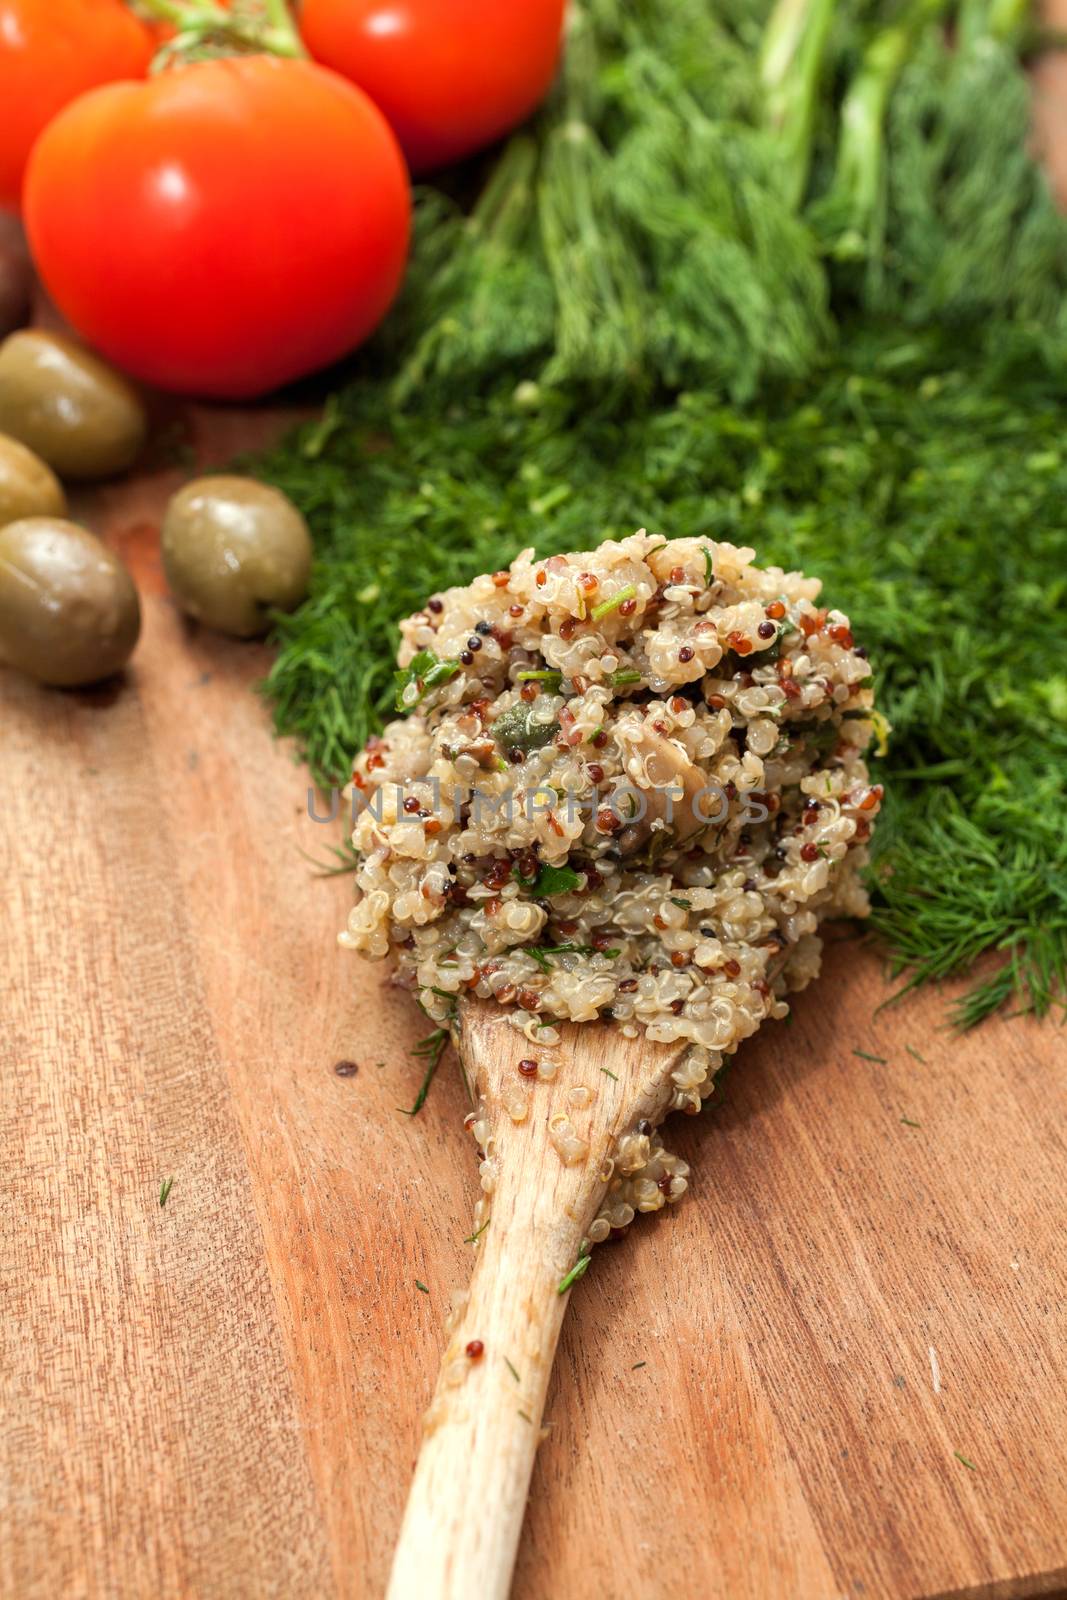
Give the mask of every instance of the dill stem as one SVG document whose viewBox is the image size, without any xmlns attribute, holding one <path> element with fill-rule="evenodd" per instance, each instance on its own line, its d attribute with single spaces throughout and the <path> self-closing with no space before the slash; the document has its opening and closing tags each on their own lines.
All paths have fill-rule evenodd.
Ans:
<svg viewBox="0 0 1067 1600">
<path fill-rule="evenodd" d="M 761 45 L 760 77 L 764 95 L 764 117 L 780 141 L 784 198 L 790 209 L 799 210 L 804 196 L 809 171 L 816 104 L 828 36 L 835 9 L 834 0 L 778 0 L 765 28 Z"/>
<path fill-rule="evenodd" d="M 831 216 L 838 206 L 845 222 L 837 250 L 843 254 L 867 250 L 869 232 L 882 196 L 886 159 L 884 125 L 891 94 L 923 28 L 945 10 L 947 0 L 915 0 L 893 25 L 877 33 L 865 50 L 859 69 L 844 96 L 839 114 L 840 134 L 832 186 L 824 205 Z"/>
</svg>

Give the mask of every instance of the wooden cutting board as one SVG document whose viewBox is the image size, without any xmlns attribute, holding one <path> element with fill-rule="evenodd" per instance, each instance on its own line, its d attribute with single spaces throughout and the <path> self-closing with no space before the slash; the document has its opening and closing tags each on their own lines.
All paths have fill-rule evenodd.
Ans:
<svg viewBox="0 0 1067 1600">
<path fill-rule="evenodd" d="M 167 599 L 158 557 L 157 516 L 180 474 L 170 469 L 90 496 L 80 508 L 129 560 L 146 601 L 145 636 L 125 684 L 103 691 L 57 695 L 0 672 L 3 907 L 0 1120 L 3 1210 L 1 1594 L 18 1598 L 380 1596 L 436 1367 L 449 1291 L 466 1281 L 476 1176 L 456 1067 L 445 1065 L 419 1118 L 404 1117 L 422 1070 L 407 1052 L 424 1027 L 412 1003 L 334 943 L 352 893 L 349 879 L 316 880 L 302 851 L 321 859 L 338 831 L 309 820 L 305 773 L 272 738 L 256 686 L 268 653 L 191 628 Z M 823 981 L 744 1050 L 704 1118 L 675 1120 L 675 1145 L 695 1169 L 690 1197 L 602 1249 L 572 1297 L 517 1571 L 516 1600 L 757 1600 L 1050 1594 L 1067 1581 L 1067 1247 L 1064 1232 L 1067 1049 L 1057 1024 L 998 1018 L 962 1040 L 946 1029 L 946 996 L 931 993 L 879 1012 L 888 993 L 878 952 L 849 940 L 832 947 Z M 221 460 L 279 427 L 282 414 L 191 413 L 200 459 Z"/>
</svg>

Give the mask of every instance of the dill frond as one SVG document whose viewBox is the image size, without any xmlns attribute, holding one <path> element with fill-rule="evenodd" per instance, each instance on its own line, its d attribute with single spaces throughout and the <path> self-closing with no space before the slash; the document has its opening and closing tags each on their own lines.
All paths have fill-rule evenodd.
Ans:
<svg viewBox="0 0 1067 1600">
<path fill-rule="evenodd" d="M 818 574 L 870 653 L 879 705 L 894 731 L 879 773 L 889 797 L 874 840 L 873 921 L 905 986 L 967 974 L 988 955 L 954 1017 L 964 1027 L 1009 1004 L 1044 1012 L 1064 997 L 1067 974 L 1067 682 L 1062 653 L 1067 563 L 1067 228 L 1030 153 L 1017 2 L 941 7 L 936 0 L 837 8 L 827 26 L 821 0 L 782 0 L 793 23 L 819 22 L 784 61 L 770 107 L 757 66 L 767 0 L 578 0 L 567 70 L 548 106 L 487 165 L 472 211 L 429 189 L 420 194 L 412 271 L 400 306 L 323 416 L 253 466 L 304 510 L 317 542 L 309 600 L 275 625 L 276 661 L 265 686 L 278 732 L 296 737 L 320 783 L 346 778 L 352 754 L 391 713 L 396 623 L 440 589 L 504 565 L 526 544 L 549 556 L 638 528 L 754 545 L 761 559 Z M 863 138 L 842 124 L 863 109 Z M 790 138 L 776 144 L 776 104 Z"/>
</svg>

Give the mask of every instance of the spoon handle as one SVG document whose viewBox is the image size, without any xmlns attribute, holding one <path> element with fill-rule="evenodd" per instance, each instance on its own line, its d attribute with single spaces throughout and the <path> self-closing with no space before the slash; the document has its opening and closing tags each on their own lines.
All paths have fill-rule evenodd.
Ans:
<svg viewBox="0 0 1067 1600">
<path fill-rule="evenodd" d="M 450 1328 L 394 1561 L 387 1600 L 504 1600 L 509 1591 L 553 1360 L 570 1291 L 560 1292 L 607 1191 L 619 1136 L 640 1118 L 661 1119 L 671 1092 L 669 1073 L 680 1046 L 637 1045 L 603 1024 L 565 1025 L 554 1057 L 555 1073 L 530 1077 L 527 1058 L 538 1053 L 492 1004 L 465 1001 L 460 1007 L 458 1047 L 486 1125 L 484 1175 L 490 1187 L 491 1217 L 477 1244 L 478 1256 L 467 1300 Z"/>
<path fill-rule="evenodd" d="M 387 1600 L 504 1600 L 509 1591 L 555 1350 L 569 1293 L 559 1293 L 559 1285 L 576 1263 L 582 1238 L 603 1192 L 602 1184 L 591 1190 L 585 1170 L 564 1167 L 547 1138 L 547 1122 L 506 1130 L 489 1225 L 478 1241 L 478 1257 L 468 1297 L 449 1334 L 395 1556 Z"/>
</svg>

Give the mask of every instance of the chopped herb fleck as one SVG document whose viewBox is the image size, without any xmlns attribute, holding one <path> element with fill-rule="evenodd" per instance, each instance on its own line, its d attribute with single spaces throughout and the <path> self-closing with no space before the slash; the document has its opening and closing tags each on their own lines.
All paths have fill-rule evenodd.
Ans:
<svg viewBox="0 0 1067 1600">
<path fill-rule="evenodd" d="M 394 674 L 396 687 L 395 710 L 400 713 L 411 712 L 433 689 L 450 681 L 461 669 L 461 663 L 455 659 L 439 660 L 432 651 L 424 650 L 417 653 L 407 668 Z"/>
<path fill-rule="evenodd" d="M 580 875 L 567 865 L 555 866 L 543 863 L 532 885 L 533 898 L 546 898 L 578 889 L 581 881 Z"/>
<path fill-rule="evenodd" d="M 568 1291 L 573 1284 L 584 1275 L 591 1261 L 591 1256 L 588 1252 L 583 1241 L 582 1251 L 577 1262 L 559 1284 L 557 1293 L 561 1295 Z"/>
<path fill-rule="evenodd" d="M 878 1064 L 888 1064 L 888 1059 L 855 1047 L 852 1053 L 859 1058 Z"/>
<path fill-rule="evenodd" d="M 517 1414 L 525 1421 L 532 1426 L 532 1419 L 525 1410 L 520 1409 Z"/>
<path fill-rule="evenodd" d="M 610 1077 L 614 1081 L 618 1081 L 617 1075 L 609 1069 L 602 1066 L 600 1069 L 602 1073 Z"/>
<path fill-rule="evenodd" d="M 953 1452 L 956 1459 L 962 1463 L 965 1467 L 973 1472 L 977 1471 L 975 1464 L 957 1450 Z"/>
<path fill-rule="evenodd" d="M 671 903 L 676 906 L 683 909 L 691 909 L 691 901 L 687 899 L 679 897 L 671 896 Z"/>
<path fill-rule="evenodd" d="M 922 1056 L 920 1052 L 909 1044 L 905 1046 L 906 1051 L 916 1060 L 925 1065 L 926 1064 L 926 1058 Z"/>
<path fill-rule="evenodd" d="M 922 1126 L 919 1122 L 902 1115 L 900 1118 L 901 1123 L 909 1127 L 917 1129 Z"/>
<path fill-rule="evenodd" d="M 519 1373 L 509 1359 L 505 1357 L 504 1361 L 516 1383 L 521 1383 Z"/>
<path fill-rule="evenodd" d="M 616 948 L 600 951 L 590 945 L 561 944 L 553 946 L 520 946 L 514 947 L 531 956 L 542 969 L 547 972 L 551 970 L 548 963 L 549 957 L 567 954 L 576 954 L 586 956 L 601 954 L 611 959 L 617 958 L 621 950 Z"/>
<path fill-rule="evenodd" d="M 172 1176 L 162 1182 L 159 1195 L 159 1204 L 161 1208 L 165 1206 L 171 1190 L 174 1180 Z"/>
<path fill-rule="evenodd" d="M 362 853 L 356 849 L 350 838 L 346 837 L 340 844 L 327 846 L 328 853 L 335 859 L 336 864 L 316 858 L 301 849 L 300 854 L 316 869 L 313 875 L 318 878 L 326 878 L 347 875 L 358 870 L 362 860 Z"/>
<path fill-rule="evenodd" d="M 598 621 L 612 612 L 627 601 L 634 598 L 637 592 L 635 585 L 629 584 L 620 589 L 612 596 L 604 600 L 591 609 L 590 615 L 593 621 Z"/>
<path fill-rule="evenodd" d="M 397 1108 L 404 1115 L 413 1117 L 418 1114 L 424 1104 L 450 1037 L 449 1030 L 447 1026 L 438 1028 L 412 1046 L 411 1054 L 427 1062 L 427 1068 L 415 1101 L 411 1109 Z M 455 1020 L 457 1008 L 456 994 L 431 986 L 424 987 L 449 1003 L 448 1018 L 450 1022 Z M 469 1098 L 473 1101 L 469 1083 L 461 1060 L 460 1065 Z M 417 1003 L 425 1013 L 425 1009 L 420 998 Z M 440 965 L 454 964 L 441 961 Z"/>
<path fill-rule="evenodd" d="M 418 1114 L 426 1100 L 433 1080 L 449 1040 L 449 1029 L 441 1027 L 435 1030 L 412 1047 L 411 1054 L 427 1061 L 427 1069 L 414 1103 L 410 1109 L 398 1108 L 404 1115 L 412 1117 Z"/>
<path fill-rule="evenodd" d="M 631 1368 L 632 1371 L 640 1369 L 647 1365 L 647 1361 L 642 1360 L 634 1364 Z"/>
<path fill-rule="evenodd" d="M 489 1220 L 488 1218 L 476 1232 L 464 1239 L 463 1242 L 472 1244 L 476 1242 L 489 1226 Z"/>
<path fill-rule="evenodd" d="M 430 1292 L 427 1286 L 421 1281 L 415 1278 L 415 1287 L 421 1292 L 428 1294 Z"/>
</svg>

